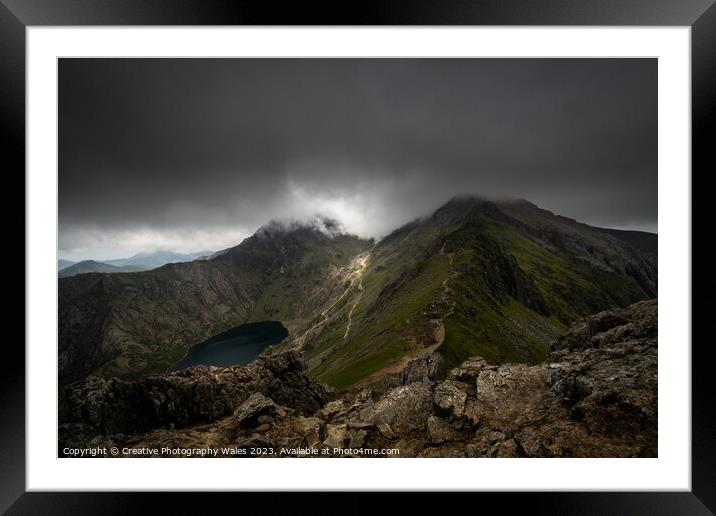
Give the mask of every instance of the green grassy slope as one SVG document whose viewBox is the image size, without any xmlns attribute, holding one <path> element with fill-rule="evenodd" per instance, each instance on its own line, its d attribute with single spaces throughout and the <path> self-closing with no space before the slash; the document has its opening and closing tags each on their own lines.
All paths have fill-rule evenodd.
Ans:
<svg viewBox="0 0 716 516">
<path fill-rule="evenodd" d="M 452 366 L 470 356 L 479 355 L 494 363 L 509 362 L 537 363 L 546 359 L 549 344 L 564 327 L 578 317 L 616 306 L 624 306 L 645 296 L 636 282 L 626 280 L 620 271 L 557 247 L 536 237 L 519 223 L 495 209 L 494 205 L 464 202 L 460 204 L 447 208 L 428 219 L 407 225 L 372 249 L 370 263 L 362 278 L 363 291 L 347 297 L 349 306 L 353 303 L 350 332 L 345 334 L 348 323 L 347 310 L 337 311 L 307 344 L 305 350 L 313 373 L 326 382 L 340 389 L 349 387 L 436 343 L 436 326 L 444 324 L 444 341 L 438 349 Z"/>
<path fill-rule="evenodd" d="M 191 345 L 239 324 L 264 320 L 293 321 L 289 339 L 270 352 L 291 347 L 303 350 L 312 373 L 340 390 L 396 370 L 411 357 L 437 347 L 451 366 L 477 354 L 492 362 L 540 362 L 546 358 L 548 346 L 561 329 L 578 317 L 656 296 L 656 253 L 631 244 L 630 239 L 560 217 L 524 201 L 493 203 L 468 196 L 451 200 L 429 217 L 403 226 L 377 244 L 348 235 L 327 235 L 315 228 L 270 226 L 212 260 L 167 265 L 148 272 L 84 275 L 60 280 L 60 381 L 66 381 L 94 371 L 105 376 L 140 376 L 163 371 L 181 359 Z"/>
</svg>

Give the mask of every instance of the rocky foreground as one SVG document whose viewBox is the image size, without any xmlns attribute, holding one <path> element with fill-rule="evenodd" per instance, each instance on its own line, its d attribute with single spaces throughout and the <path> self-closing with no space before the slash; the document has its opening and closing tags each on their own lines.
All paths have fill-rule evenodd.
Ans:
<svg viewBox="0 0 716 516">
<path fill-rule="evenodd" d="M 373 450 L 400 450 L 390 456 L 411 457 L 657 457 L 657 300 L 651 300 L 593 315 L 577 322 L 551 345 L 549 362 L 537 365 L 511 364 L 491 365 L 481 358 L 471 358 L 449 372 L 438 352 L 413 360 L 401 373 L 378 384 L 338 393 L 311 377 L 299 352 L 289 352 L 261 359 L 245 367 L 212 368 L 203 366 L 135 381 L 91 377 L 63 388 L 60 394 L 59 448 L 61 457 L 67 448 L 117 447 L 120 456 L 176 456 L 162 449 L 212 449 L 212 456 L 362 456 Z"/>
</svg>

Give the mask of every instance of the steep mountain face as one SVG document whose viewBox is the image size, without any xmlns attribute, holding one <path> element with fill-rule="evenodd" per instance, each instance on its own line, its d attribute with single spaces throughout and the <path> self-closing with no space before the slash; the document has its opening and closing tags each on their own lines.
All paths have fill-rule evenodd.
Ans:
<svg viewBox="0 0 716 516">
<path fill-rule="evenodd" d="M 539 241 L 577 257 L 599 270 L 607 272 L 615 272 L 629 280 L 630 285 L 648 296 L 656 295 L 656 291 L 658 238 L 656 234 L 636 231 L 628 231 L 591 227 L 568 218 L 556 215 L 523 200 L 498 203 L 500 209 L 515 220 L 522 224 L 525 231 Z"/>
<path fill-rule="evenodd" d="M 342 389 L 365 379 L 378 380 L 383 376 L 402 369 L 411 356 L 438 349 L 452 367 L 476 354 L 491 363 L 516 362 L 537 363 L 546 360 L 549 342 L 568 324 L 581 316 L 657 296 L 657 254 L 634 246 L 616 232 L 597 229 L 550 213 L 524 201 L 492 202 L 473 197 L 455 198 L 429 217 L 401 227 L 346 267 L 343 276 L 350 279 L 346 289 L 320 315 L 296 331 L 286 347 L 303 350 L 313 373 L 332 386 Z"/>
<path fill-rule="evenodd" d="M 126 274 L 85 274 L 59 280 L 59 374 L 61 384 L 80 378 L 93 371 L 103 376 L 140 376 L 164 371 L 183 357 L 190 346 L 215 334 L 242 323 L 270 319 L 291 320 L 313 311 L 317 305 L 313 296 L 334 273 L 354 256 L 369 247 L 372 243 L 349 235 L 328 235 L 312 227 L 295 227 L 288 230 L 273 228 L 262 230 L 215 259 L 171 264 L 149 271 Z"/>
<path fill-rule="evenodd" d="M 158 458 L 163 447 L 214 449 L 216 456 L 231 455 L 230 449 L 273 448 L 273 456 L 317 456 L 314 450 L 325 449 L 328 456 L 341 455 L 336 449 L 398 449 L 397 457 L 657 457 L 657 408 L 658 302 L 650 299 L 625 308 L 606 311 L 578 321 L 551 343 L 548 362 L 535 365 L 515 364 L 492 365 L 482 358 L 472 357 L 450 371 L 439 352 L 413 359 L 401 373 L 389 375 L 373 388 L 363 385 L 338 393 L 314 379 L 297 351 L 262 358 L 246 367 L 212 368 L 203 366 L 134 381 L 91 377 L 60 390 L 60 447 L 113 446 L 123 449 L 155 449 Z"/>
<path fill-rule="evenodd" d="M 135 272 L 145 270 L 147 267 L 138 266 L 134 265 L 118 266 L 92 260 L 87 260 L 75 263 L 59 270 L 58 274 L 58 278 L 64 278 L 93 272 L 100 273 L 108 273 Z"/>
<path fill-rule="evenodd" d="M 412 358 L 438 350 L 450 368 L 475 355 L 492 364 L 515 362 L 537 364 L 547 359 L 549 343 L 570 323 L 582 316 L 657 296 L 656 236 L 594 228 L 543 210 L 525 201 L 492 202 L 474 197 L 454 198 L 430 216 L 400 228 L 376 244 L 341 233 L 335 224 L 323 222 L 319 227 L 268 225 L 239 245 L 208 258 L 134 274 L 86 275 L 60 280 L 60 381 L 71 381 L 92 372 L 104 376 L 141 376 L 162 372 L 180 360 L 190 346 L 240 323 L 272 319 L 283 321 L 290 331 L 288 340 L 266 353 L 301 350 L 312 374 L 335 388 L 344 389 L 361 382 L 374 383 L 403 370 Z"/>
</svg>

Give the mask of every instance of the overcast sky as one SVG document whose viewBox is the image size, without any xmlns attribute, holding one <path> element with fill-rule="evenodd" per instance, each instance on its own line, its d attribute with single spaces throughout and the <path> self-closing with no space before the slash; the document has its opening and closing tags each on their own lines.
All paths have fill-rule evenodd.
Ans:
<svg viewBox="0 0 716 516">
<path fill-rule="evenodd" d="M 378 238 L 411 219 L 429 213 L 456 194 L 525 198 L 556 213 L 603 226 L 657 231 L 657 60 L 650 59 L 60 59 L 59 74 L 59 256 L 70 259 L 109 259 L 157 249 L 182 251 L 215 250 L 235 245 L 271 219 L 306 218 L 318 213 L 339 219 L 350 232 Z"/>
</svg>

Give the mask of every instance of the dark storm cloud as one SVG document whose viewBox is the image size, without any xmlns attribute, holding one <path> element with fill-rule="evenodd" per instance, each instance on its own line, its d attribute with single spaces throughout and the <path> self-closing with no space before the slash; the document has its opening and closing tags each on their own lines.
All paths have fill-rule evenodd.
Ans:
<svg viewBox="0 0 716 516">
<path fill-rule="evenodd" d="M 618 227 L 656 228 L 657 206 L 657 60 L 611 59 L 246 59 L 179 60 L 131 59 L 62 59 L 59 70 L 59 161 L 60 249 L 68 254 L 86 251 L 139 248 L 159 242 L 184 247 L 226 244 L 276 217 L 302 217 L 318 212 L 341 217 L 349 230 L 376 237 L 462 192 L 526 198 L 552 211 L 590 223 Z"/>
</svg>

